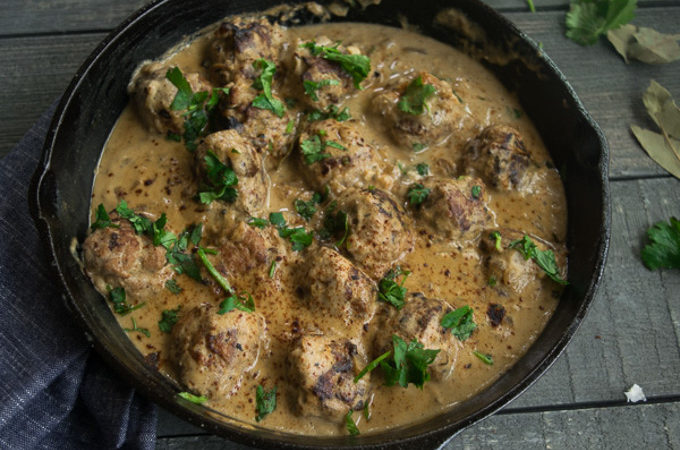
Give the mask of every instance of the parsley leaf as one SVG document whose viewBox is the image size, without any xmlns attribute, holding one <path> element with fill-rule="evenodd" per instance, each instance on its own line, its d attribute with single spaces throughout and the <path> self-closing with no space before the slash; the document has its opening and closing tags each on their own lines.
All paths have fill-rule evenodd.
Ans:
<svg viewBox="0 0 680 450">
<path fill-rule="evenodd" d="M 497 251 L 502 251 L 502 237 L 499 231 L 492 231 L 489 237 L 495 240 L 495 247 Z"/>
<path fill-rule="evenodd" d="M 378 298 L 383 301 L 390 304 L 400 310 L 405 304 L 404 300 L 407 290 L 403 285 L 410 274 L 410 271 L 402 271 L 401 267 L 397 266 L 396 268 L 389 271 L 379 282 L 379 289 Z M 396 278 L 403 275 L 401 283 L 397 283 Z"/>
<path fill-rule="evenodd" d="M 553 280 L 560 284 L 565 285 L 569 283 L 565 280 L 563 280 L 560 276 L 553 252 L 550 250 L 542 251 L 538 249 L 533 241 L 526 234 L 523 238 L 510 242 L 509 247 L 518 250 L 524 256 L 525 260 L 531 259 Z"/>
<path fill-rule="evenodd" d="M 166 281 L 165 286 L 170 292 L 174 294 L 178 294 L 182 292 L 183 289 L 178 285 L 175 279 L 170 279 Z"/>
<path fill-rule="evenodd" d="M 413 183 L 409 188 L 407 192 L 407 196 L 409 201 L 412 205 L 417 206 L 421 204 L 426 200 L 430 193 L 432 189 L 426 188 L 422 184 L 418 183 Z"/>
<path fill-rule="evenodd" d="M 248 225 L 262 229 L 263 229 L 268 225 L 268 221 L 265 219 L 258 218 L 254 217 L 251 217 L 247 222 Z"/>
<path fill-rule="evenodd" d="M 165 333 L 170 333 L 175 324 L 177 323 L 178 319 L 177 315 L 180 310 L 180 306 L 174 309 L 164 310 L 162 312 L 160 321 L 158 321 L 158 325 L 160 330 Z"/>
<path fill-rule="evenodd" d="M 317 93 L 317 91 L 323 87 L 328 86 L 333 86 L 341 84 L 338 80 L 334 79 L 323 79 L 317 82 L 310 80 L 303 80 L 303 86 L 306 94 L 315 102 L 319 100 Z"/>
<path fill-rule="evenodd" d="M 462 307 L 450 312 L 443 316 L 440 322 L 441 326 L 448 329 L 451 329 L 452 334 L 461 341 L 464 341 L 469 338 L 472 333 L 477 327 L 473 319 L 473 309 L 469 306 L 464 306 Z"/>
<path fill-rule="evenodd" d="M 150 337 L 150 333 L 148 329 L 144 328 L 139 328 L 136 323 L 136 322 L 133 316 L 132 321 L 132 328 L 122 328 L 127 332 L 138 332 L 146 336 L 146 337 Z"/>
<path fill-rule="evenodd" d="M 253 100 L 252 104 L 255 108 L 270 110 L 279 117 L 283 117 L 285 113 L 285 105 L 279 100 L 274 98 L 271 91 L 271 87 L 274 75 L 276 71 L 276 66 L 273 62 L 260 58 L 253 63 L 253 67 L 256 69 L 261 69 L 262 71 L 253 84 L 253 88 L 263 91 L 263 94 L 259 95 Z"/>
<path fill-rule="evenodd" d="M 197 396 L 188 392 L 181 392 L 177 394 L 179 397 L 196 404 L 201 404 L 205 403 L 208 399 L 206 397 L 202 396 Z"/>
<path fill-rule="evenodd" d="M 134 211 L 128 207 L 126 200 L 121 200 L 116 209 L 121 218 L 128 220 L 137 234 L 148 234 L 152 229 L 153 224 L 148 218 L 138 215 Z"/>
<path fill-rule="evenodd" d="M 406 113 L 414 115 L 419 115 L 424 114 L 425 110 L 430 111 L 426 101 L 437 93 L 436 88 L 430 84 L 424 84 L 421 75 L 412 81 L 407 87 L 405 91 L 402 95 L 397 105 L 400 110 Z"/>
<path fill-rule="evenodd" d="M 482 353 L 478 351 L 473 351 L 473 354 L 483 362 L 488 365 L 493 365 L 493 359 L 492 355 Z"/>
<path fill-rule="evenodd" d="M 429 165 L 425 163 L 420 163 L 416 165 L 416 167 L 417 173 L 422 176 L 426 176 L 429 175 L 430 169 L 429 170 Z"/>
<path fill-rule="evenodd" d="M 222 315 L 234 309 L 238 309 L 245 312 L 255 312 L 255 306 L 253 297 L 249 293 L 244 291 L 239 295 L 232 295 L 228 297 L 220 303 L 218 314 Z"/>
<path fill-rule="evenodd" d="M 346 428 L 348 432 L 351 436 L 355 436 L 360 434 L 360 432 L 356 424 L 352 418 L 353 410 L 349 410 L 345 417 L 344 416 Z"/>
<path fill-rule="evenodd" d="M 331 157 L 331 155 L 327 153 L 322 153 L 326 146 L 325 144 L 318 135 L 314 135 L 311 139 L 304 140 L 300 145 L 300 148 L 304 157 L 306 164 L 309 165 L 327 158 Z"/>
<path fill-rule="evenodd" d="M 119 224 L 112 222 L 109 215 L 103 205 L 104 204 L 99 204 L 95 213 L 95 222 L 91 224 L 91 230 L 109 227 L 115 228 L 119 228 Z"/>
<path fill-rule="evenodd" d="M 646 245 L 641 252 L 642 259 L 646 267 L 651 270 L 655 270 L 659 268 L 665 268 L 669 269 L 676 268 L 680 268 L 680 221 L 672 216 L 668 223 L 662 221 L 655 224 L 647 230 L 647 235 L 651 243 Z"/>
<path fill-rule="evenodd" d="M 425 382 L 430 381 L 430 375 L 427 369 L 429 365 L 433 363 L 440 350 L 436 349 L 424 349 L 424 346 L 415 339 L 407 343 L 397 335 L 392 335 L 393 349 L 392 358 L 381 361 L 380 365 L 384 373 L 386 386 L 392 386 L 398 384 L 405 388 L 411 383 L 417 387 L 422 389 Z"/>
<path fill-rule="evenodd" d="M 481 194 L 482 190 L 481 186 L 477 185 L 474 185 L 471 189 L 471 194 L 474 199 L 479 199 Z"/>
<path fill-rule="evenodd" d="M 206 249 L 199 247 L 196 253 L 203 264 L 218 284 L 226 293 L 232 293 L 233 290 L 229 283 L 227 279 L 220 274 L 209 260 L 206 254 Z"/>
<path fill-rule="evenodd" d="M 186 229 L 178 236 L 176 241 L 166 253 L 166 260 L 173 266 L 173 270 L 179 274 L 184 274 L 202 283 L 202 278 L 199 267 L 192 256 L 185 253 L 190 241 L 196 245 L 200 242 L 202 229 L 202 223 Z"/>
<path fill-rule="evenodd" d="M 142 303 L 132 306 L 127 302 L 125 290 L 121 287 L 111 288 L 107 286 L 109 296 L 109 300 L 113 303 L 113 308 L 116 313 L 120 315 L 126 315 L 133 311 L 142 307 L 146 304 Z"/>
<path fill-rule="evenodd" d="M 294 202 L 294 206 L 297 213 L 301 215 L 305 220 L 309 221 L 317 211 L 315 204 L 318 203 L 314 201 L 314 199 L 306 202 L 300 199 L 296 199 Z"/>
<path fill-rule="evenodd" d="M 170 107 L 173 110 L 187 110 L 190 106 L 193 95 L 192 89 L 189 83 L 183 75 L 181 71 L 178 67 L 174 67 L 166 72 L 166 77 L 178 90 L 178 91 Z"/>
<path fill-rule="evenodd" d="M 325 110 L 327 111 L 314 110 L 308 113 L 307 118 L 309 122 L 331 119 L 341 122 L 351 119 L 351 115 L 348 107 L 346 107 L 341 110 L 335 105 L 331 105 Z"/>
<path fill-rule="evenodd" d="M 353 381 L 356 383 L 364 376 L 368 373 L 372 371 L 379 366 L 380 362 L 387 358 L 392 354 L 392 350 L 389 350 L 376 358 L 372 361 L 354 377 Z"/>
<path fill-rule="evenodd" d="M 286 222 L 281 212 L 272 212 L 269 216 L 269 222 L 277 228 L 281 229 L 282 228 L 286 227 Z"/>
<path fill-rule="evenodd" d="M 293 244 L 291 248 L 295 251 L 299 251 L 302 250 L 311 244 L 313 240 L 313 236 L 311 232 L 307 232 L 303 227 L 292 228 L 288 228 L 281 212 L 276 212 L 274 213 L 270 213 L 269 219 L 271 224 L 275 226 L 279 231 L 280 236 L 289 240 Z"/>
<path fill-rule="evenodd" d="M 238 179 L 233 169 L 222 163 L 212 151 L 208 151 L 204 158 L 206 166 L 206 177 L 210 186 L 206 190 L 199 193 L 199 198 L 202 204 L 209 204 L 215 200 L 222 200 L 229 203 L 233 203 L 239 194 L 235 187 L 238 183 Z"/>
<path fill-rule="evenodd" d="M 314 41 L 303 44 L 302 46 L 308 48 L 314 56 L 320 56 L 327 60 L 337 62 L 353 79 L 355 88 L 360 89 L 360 82 L 366 78 L 370 72 L 371 68 L 370 60 L 367 56 L 359 54 L 343 54 L 336 48 L 339 44 L 334 47 L 322 46 L 318 46 Z"/>
<path fill-rule="evenodd" d="M 257 422 L 261 421 L 264 417 L 271 413 L 275 410 L 277 405 L 276 398 L 276 391 L 277 389 L 275 385 L 270 391 L 265 391 L 261 385 L 258 385 L 256 389 L 256 412 L 257 414 L 255 418 Z"/>
<path fill-rule="evenodd" d="M 274 278 L 274 275 L 276 271 L 277 265 L 277 261 L 275 260 L 273 260 L 270 266 L 269 273 L 268 271 L 269 277 L 270 278 Z"/>
<path fill-rule="evenodd" d="M 336 205 L 332 205 L 332 207 L 327 210 L 324 220 L 324 228 L 321 235 L 329 237 L 338 234 L 342 232 L 343 234 L 339 241 L 334 244 L 338 247 L 340 247 L 345 243 L 350 231 L 348 215 L 343 211 L 338 211 L 334 213 L 332 211 Z"/>
<path fill-rule="evenodd" d="M 634 12 L 636 8 L 636 0 L 573 0 L 570 5 L 570 9 L 566 16 L 566 36 L 581 45 L 590 45 L 595 44 L 600 36 L 608 31 L 630 22 L 634 17 Z"/>
</svg>

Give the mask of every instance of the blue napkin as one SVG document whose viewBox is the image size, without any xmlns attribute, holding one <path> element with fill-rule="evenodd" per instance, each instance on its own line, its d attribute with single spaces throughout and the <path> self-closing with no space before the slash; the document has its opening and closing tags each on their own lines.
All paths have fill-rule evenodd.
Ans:
<svg viewBox="0 0 680 450">
<path fill-rule="evenodd" d="M 92 350 L 80 328 L 74 323 L 62 300 L 62 288 L 52 280 L 50 260 L 43 248 L 28 209 L 27 196 L 28 184 L 39 160 L 45 135 L 54 111 L 54 105 L 38 121 L 9 155 L 0 161 L 0 448 L 17 449 L 39 448 L 52 449 L 106 449 L 151 449 L 156 445 L 156 407 L 119 379 Z"/>
</svg>

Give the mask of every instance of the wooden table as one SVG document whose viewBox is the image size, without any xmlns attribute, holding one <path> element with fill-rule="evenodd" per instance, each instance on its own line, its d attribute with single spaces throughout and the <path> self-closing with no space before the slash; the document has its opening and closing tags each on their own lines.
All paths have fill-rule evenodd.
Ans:
<svg viewBox="0 0 680 450">
<path fill-rule="evenodd" d="M 641 103 L 641 94 L 654 78 L 680 99 L 680 62 L 663 66 L 649 66 L 638 63 L 625 64 L 606 41 L 585 49 L 564 37 L 564 18 L 567 7 L 566 0 L 535 0 L 538 12 L 531 14 L 523 0 L 488 0 L 538 42 L 566 75 L 588 110 L 604 130 L 611 149 L 611 178 L 613 225 L 611 247 L 603 282 L 589 315 L 564 354 L 538 382 L 503 411 L 458 435 L 446 448 L 618 448 L 680 448 L 680 271 L 649 272 L 642 266 L 639 255 L 647 226 L 672 215 L 680 218 L 680 182 L 670 176 L 643 153 L 628 130 L 631 123 L 652 127 Z M 144 4 L 144 0 L 3 0 L 0 24 L 0 156 L 7 153 L 45 109 L 60 95 L 79 65 L 100 40 L 127 15 Z M 241 448 L 235 444 L 210 436 L 161 409 L 158 427 L 158 448 Z M 661 32 L 680 32 L 680 2 L 669 0 L 640 0 L 635 24 L 654 27 Z M 642 386 L 648 399 L 645 403 L 627 404 L 624 393 L 634 382 Z"/>
</svg>

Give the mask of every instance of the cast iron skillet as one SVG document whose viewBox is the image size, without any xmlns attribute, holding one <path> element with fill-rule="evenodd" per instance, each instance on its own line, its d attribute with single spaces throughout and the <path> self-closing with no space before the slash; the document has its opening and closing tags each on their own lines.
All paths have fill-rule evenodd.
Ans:
<svg viewBox="0 0 680 450">
<path fill-rule="evenodd" d="M 568 204 L 569 285 L 545 330 L 523 358 L 486 390 L 451 410 L 429 420 L 373 435 L 329 438 L 297 436 L 240 422 L 177 398 L 179 386 L 149 367 L 116 322 L 103 298 L 96 292 L 71 255 L 69 247 L 74 236 L 81 242 L 86 237 L 94 172 L 107 136 L 127 102 L 126 85 L 135 67 L 143 60 L 157 57 L 184 37 L 226 15 L 266 9 L 280 2 L 259 0 L 160 0 L 140 10 L 129 18 L 103 41 L 80 68 L 60 102 L 46 139 L 43 156 L 34 177 L 31 195 L 32 210 L 66 292 L 67 303 L 102 356 L 145 395 L 192 423 L 240 443 L 269 448 L 315 448 L 331 446 L 354 446 L 366 448 L 426 448 L 437 447 L 468 426 L 486 417 L 511 401 L 547 370 L 564 348 L 585 316 L 602 272 L 608 246 L 610 227 L 608 174 L 608 149 L 603 136 L 555 65 L 523 34 L 508 21 L 477 0 L 386 0 L 381 5 L 351 10 L 346 20 L 371 22 L 398 26 L 398 14 L 403 14 L 424 33 L 449 44 L 477 53 L 488 67 L 511 89 L 517 92 L 523 108 L 536 125 L 564 179 Z M 456 7 L 486 32 L 486 44 L 466 38 L 463 33 L 433 25 L 433 17 L 444 7 Z M 505 55 L 516 55 L 501 66 L 483 59 L 487 48 L 495 48 Z M 306 24 L 316 20 L 312 15 L 302 13 L 300 17 Z"/>
</svg>

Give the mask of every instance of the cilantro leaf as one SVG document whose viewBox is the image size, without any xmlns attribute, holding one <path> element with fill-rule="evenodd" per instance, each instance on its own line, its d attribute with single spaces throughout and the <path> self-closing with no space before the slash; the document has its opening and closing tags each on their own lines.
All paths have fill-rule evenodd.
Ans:
<svg viewBox="0 0 680 450">
<path fill-rule="evenodd" d="M 410 271 L 403 271 L 398 265 L 396 268 L 389 271 L 379 282 L 379 289 L 378 298 L 383 301 L 390 304 L 400 310 L 405 304 L 404 300 L 407 290 L 403 285 L 410 274 Z M 396 278 L 403 275 L 401 283 L 397 283 Z"/>
<path fill-rule="evenodd" d="M 310 80 L 304 80 L 303 85 L 305 92 L 314 102 L 319 101 L 317 91 L 323 87 L 328 86 L 333 86 L 341 84 L 338 80 L 334 79 L 323 79 L 317 82 Z"/>
<path fill-rule="evenodd" d="M 285 106 L 281 101 L 273 97 L 271 90 L 271 87 L 274 75 L 276 71 L 276 66 L 273 62 L 260 58 L 253 63 L 253 67 L 256 69 L 261 69 L 262 71 L 253 84 L 253 88 L 263 91 L 263 94 L 259 95 L 253 100 L 252 104 L 255 108 L 270 110 L 279 117 L 283 117 L 285 113 Z"/>
<path fill-rule="evenodd" d="M 314 135 L 311 139 L 303 140 L 300 145 L 300 149 L 304 157 L 306 164 L 310 165 L 321 160 L 331 157 L 331 155 L 327 153 L 323 153 L 325 146 L 321 139 L 318 135 Z"/>
<path fill-rule="evenodd" d="M 417 173 L 422 176 L 426 176 L 429 175 L 430 169 L 429 170 L 429 165 L 425 163 L 420 163 L 416 165 L 416 167 Z"/>
<path fill-rule="evenodd" d="M 566 36 L 581 45 L 594 45 L 598 40 L 599 36 L 610 30 L 615 29 L 630 22 L 634 17 L 634 12 L 636 8 L 636 0 L 573 0 L 570 5 L 570 9 L 566 16 L 565 22 L 567 29 Z"/>
<path fill-rule="evenodd" d="M 165 333 L 170 333 L 175 324 L 177 323 L 178 319 L 177 315 L 180 310 L 180 305 L 176 309 L 163 310 L 161 316 L 161 320 L 158 321 L 158 325 L 160 330 Z"/>
<path fill-rule="evenodd" d="M 560 277 L 559 270 L 557 266 L 553 252 L 550 250 L 543 251 L 539 250 L 533 241 L 526 234 L 523 238 L 510 242 L 509 247 L 517 250 L 524 256 L 525 260 L 531 259 L 553 280 L 560 284 L 565 285 L 569 283 Z"/>
<path fill-rule="evenodd" d="M 311 232 L 307 232 L 303 227 L 293 228 L 295 229 L 286 228 L 280 231 L 281 236 L 289 239 L 292 244 L 292 248 L 294 251 L 298 251 L 302 250 L 308 246 L 313 242 L 313 236 Z"/>
<path fill-rule="evenodd" d="M 321 202 L 321 198 L 319 194 L 315 193 L 311 200 L 307 201 L 304 201 L 300 199 L 296 199 L 294 202 L 294 206 L 297 213 L 301 215 L 305 220 L 309 221 L 313 216 L 317 210 L 315 205 Z"/>
<path fill-rule="evenodd" d="M 490 233 L 490 238 L 494 239 L 495 243 L 495 247 L 497 251 L 502 251 L 502 237 L 499 231 L 494 231 Z"/>
<path fill-rule="evenodd" d="M 474 185 L 471 189 L 471 194 L 474 199 L 479 199 L 481 194 L 482 190 L 481 186 L 477 185 Z"/>
<path fill-rule="evenodd" d="M 173 111 L 182 110 L 187 110 L 191 103 L 193 96 L 193 92 L 189 83 L 183 75 L 181 71 L 178 67 L 174 67 L 166 72 L 166 77 L 178 90 L 178 91 L 170 107 Z"/>
<path fill-rule="evenodd" d="M 421 204 L 426 200 L 430 193 L 432 189 L 426 188 L 422 184 L 418 183 L 413 183 L 409 188 L 407 192 L 407 196 L 409 201 L 412 205 L 417 206 Z"/>
<path fill-rule="evenodd" d="M 274 275 L 276 271 L 277 265 L 277 261 L 275 260 L 274 259 L 271 263 L 270 268 L 268 274 L 269 274 L 269 278 L 274 278 Z"/>
<path fill-rule="evenodd" d="M 120 315 L 126 315 L 133 311 L 142 307 L 146 304 L 142 303 L 132 306 L 127 302 L 125 289 L 121 287 L 112 288 L 109 286 L 107 286 L 109 296 L 109 300 L 113 303 L 113 308 L 116 313 Z"/>
<path fill-rule="evenodd" d="M 399 100 L 397 105 L 400 110 L 406 113 L 414 115 L 419 115 L 424 114 L 425 110 L 430 111 L 426 101 L 437 93 L 436 88 L 430 84 L 424 84 L 421 76 L 418 76 L 409 84 Z"/>
<path fill-rule="evenodd" d="M 206 253 L 206 249 L 199 247 L 196 253 L 201 261 L 208 271 L 218 284 L 224 291 L 232 294 L 233 290 L 227 279 L 219 273 L 207 257 Z"/>
<path fill-rule="evenodd" d="M 415 339 L 408 343 L 396 335 L 392 335 L 393 349 L 392 358 L 381 361 L 380 365 L 384 373 L 385 383 L 388 387 L 397 384 L 405 388 L 411 383 L 422 390 L 424 383 L 430 380 L 430 375 L 427 369 L 429 365 L 433 363 L 440 350 L 436 349 L 424 349 L 424 346 Z"/>
<path fill-rule="evenodd" d="M 389 350 L 376 358 L 372 361 L 354 377 L 353 381 L 356 383 L 364 376 L 368 373 L 372 371 L 379 366 L 380 362 L 384 360 L 392 354 L 392 350 Z"/>
<path fill-rule="evenodd" d="M 145 234 L 149 233 L 152 229 L 152 222 L 147 218 L 136 214 L 133 210 L 129 208 L 125 200 L 121 200 L 116 209 L 121 218 L 128 220 L 137 234 Z"/>
<path fill-rule="evenodd" d="M 440 322 L 441 326 L 448 329 L 451 329 L 452 334 L 461 341 L 464 341 L 469 338 L 472 333 L 477 327 L 473 319 L 473 309 L 469 306 L 464 306 L 462 307 L 450 312 L 443 316 Z"/>
<path fill-rule="evenodd" d="M 277 228 L 281 229 L 282 228 L 286 227 L 286 222 L 281 212 L 272 212 L 269 216 L 269 222 Z"/>
<path fill-rule="evenodd" d="M 485 354 L 478 351 L 473 351 L 473 354 L 478 358 L 484 363 L 488 365 L 493 365 L 493 359 L 492 355 L 488 354 Z"/>
<path fill-rule="evenodd" d="M 233 203 L 238 196 L 238 192 L 235 187 L 238 183 L 238 179 L 233 169 L 223 164 L 213 152 L 209 150 L 204 158 L 206 166 L 206 175 L 209 185 L 207 189 L 199 193 L 199 198 L 202 204 L 209 204 L 215 200 L 222 200 L 229 203 Z"/>
<path fill-rule="evenodd" d="M 103 204 L 99 204 L 95 213 L 95 222 L 91 226 L 91 230 L 109 227 L 115 228 L 119 228 L 119 224 L 112 222 L 110 217 Z"/>
<path fill-rule="evenodd" d="M 208 399 L 206 397 L 202 396 L 197 396 L 188 392 L 181 392 L 177 394 L 180 398 L 181 398 L 196 404 L 201 404 L 205 403 Z"/>
<path fill-rule="evenodd" d="M 322 231 L 322 235 L 328 237 L 342 233 L 342 237 L 334 244 L 338 247 L 341 247 L 345 242 L 349 234 L 349 219 L 347 214 L 342 211 L 333 212 L 335 205 L 331 205 L 331 207 L 326 211 L 326 215 L 324 219 L 324 228 Z"/>
<path fill-rule="evenodd" d="M 122 328 L 127 332 L 138 332 L 146 336 L 146 337 L 150 337 L 150 331 L 147 329 L 138 327 L 134 317 L 130 319 L 132 319 L 132 328 Z"/>
<path fill-rule="evenodd" d="M 366 78 L 370 72 L 371 68 L 370 60 L 367 56 L 359 54 L 342 54 L 337 48 L 337 44 L 335 47 L 321 46 L 316 45 L 314 41 L 303 44 L 302 46 L 308 48 L 314 56 L 320 56 L 327 60 L 339 63 L 343 70 L 349 74 L 353 79 L 355 88 L 360 89 L 360 82 Z"/>
<path fill-rule="evenodd" d="M 680 268 L 680 221 L 672 216 L 668 223 L 662 221 L 655 224 L 647 230 L 647 235 L 650 241 L 642 250 L 641 254 L 643 262 L 648 269 L 653 270 L 660 268 L 665 268 L 669 269 L 676 268 Z"/>
<path fill-rule="evenodd" d="M 257 414 L 255 418 L 257 422 L 261 421 L 264 417 L 271 413 L 275 410 L 277 405 L 276 398 L 276 391 L 277 389 L 275 385 L 270 391 L 265 391 L 261 385 L 258 385 L 256 389 L 256 412 Z"/>
<path fill-rule="evenodd" d="M 353 410 L 349 410 L 345 417 L 344 416 L 346 428 L 348 432 L 351 436 L 355 436 L 360 434 L 360 432 L 356 424 L 352 418 Z"/>
<path fill-rule="evenodd" d="M 351 115 L 348 107 L 346 107 L 341 110 L 335 105 L 331 105 L 325 110 L 327 111 L 314 110 L 308 113 L 307 118 L 309 122 L 331 119 L 341 122 L 351 119 Z"/>
<path fill-rule="evenodd" d="M 262 229 L 266 227 L 268 223 L 266 219 L 257 218 L 255 217 L 251 217 L 247 222 L 248 225 Z"/>
<path fill-rule="evenodd" d="M 249 293 L 244 291 L 239 295 L 232 295 L 228 297 L 220 303 L 218 314 L 222 315 L 234 309 L 238 309 L 245 312 L 255 312 L 255 306 L 253 297 Z"/>
<path fill-rule="evenodd" d="M 183 289 L 178 285 L 175 279 L 170 279 L 166 281 L 165 286 L 170 292 L 174 294 L 178 294 L 182 292 Z"/>
</svg>

